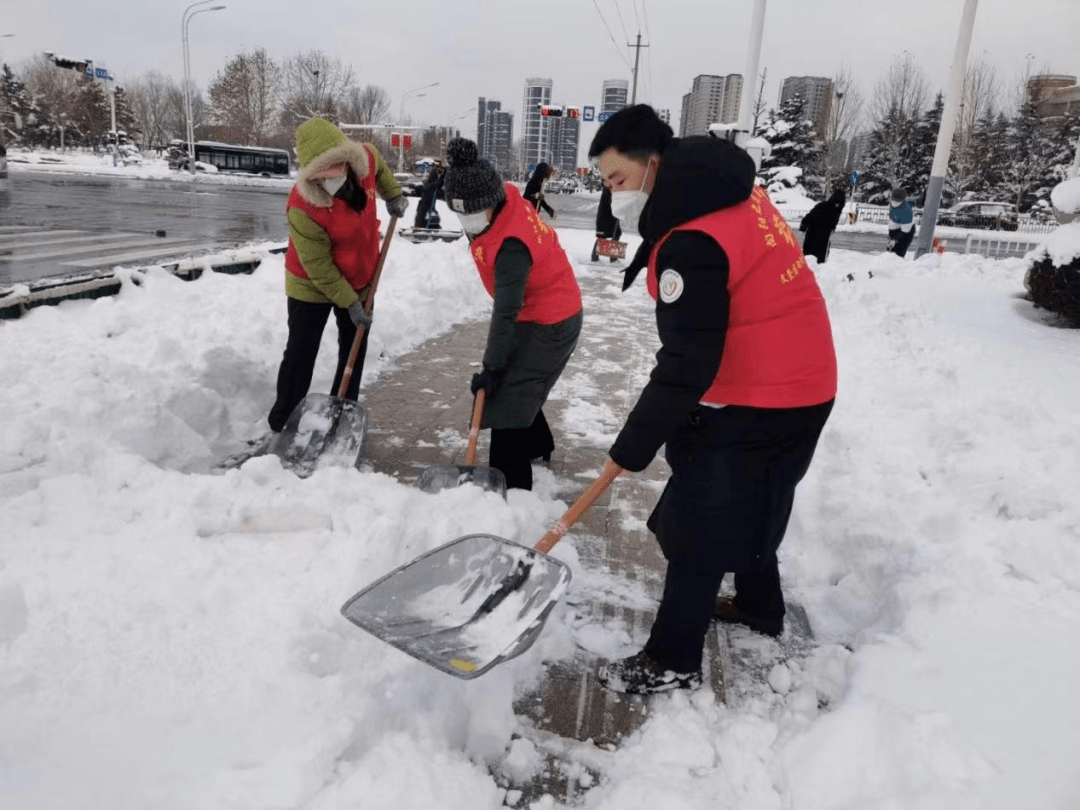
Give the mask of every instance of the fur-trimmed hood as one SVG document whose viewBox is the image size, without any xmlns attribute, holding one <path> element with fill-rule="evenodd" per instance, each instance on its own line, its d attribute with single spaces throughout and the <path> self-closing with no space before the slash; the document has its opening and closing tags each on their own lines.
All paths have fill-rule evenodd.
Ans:
<svg viewBox="0 0 1080 810">
<path fill-rule="evenodd" d="M 337 163 L 347 162 L 358 182 L 362 182 L 369 174 L 369 151 L 364 144 L 347 140 L 340 145 L 330 148 L 315 157 L 303 168 L 298 173 L 295 187 L 306 202 L 316 207 L 328 208 L 333 206 L 333 199 L 320 184 L 311 179 L 312 175 Z"/>
</svg>

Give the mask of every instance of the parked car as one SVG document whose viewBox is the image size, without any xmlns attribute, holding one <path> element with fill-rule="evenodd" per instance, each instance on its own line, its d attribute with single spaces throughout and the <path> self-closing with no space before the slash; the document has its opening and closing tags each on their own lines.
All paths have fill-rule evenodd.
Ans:
<svg viewBox="0 0 1080 810">
<path fill-rule="evenodd" d="M 938 225 L 968 228 L 1014 231 L 1018 230 L 1018 211 L 1014 204 L 1002 202 L 980 201 L 968 201 L 940 210 L 938 216 Z"/>
<path fill-rule="evenodd" d="M 402 190 L 402 193 L 406 196 L 421 197 L 425 177 L 405 172 L 395 173 L 394 176 Z"/>
</svg>

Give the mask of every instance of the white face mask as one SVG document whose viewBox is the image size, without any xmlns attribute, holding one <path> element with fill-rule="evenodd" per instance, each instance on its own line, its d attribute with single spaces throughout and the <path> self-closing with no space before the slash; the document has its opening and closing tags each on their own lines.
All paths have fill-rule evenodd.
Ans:
<svg viewBox="0 0 1080 810">
<path fill-rule="evenodd" d="M 611 206 L 613 216 L 617 218 L 625 225 L 636 225 L 640 217 L 649 196 L 644 190 L 650 168 L 648 165 L 641 186 L 638 190 L 625 190 L 612 193 Z"/>
<path fill-rule="evenodd" d="M 319 178 L 317 181 L 328 194 L 334 196 L 339 189 L 345 184 L 347 177 L 345 173 L 337 177 Z"/>
<path fill-rule="evenodd" d="M 469 234 L 477 234 L 483 231 L 489 224 L 486 210 L 469 214 L 464 214 L 458 213 L 457 216 L 464 231 Z"/>
</svg>

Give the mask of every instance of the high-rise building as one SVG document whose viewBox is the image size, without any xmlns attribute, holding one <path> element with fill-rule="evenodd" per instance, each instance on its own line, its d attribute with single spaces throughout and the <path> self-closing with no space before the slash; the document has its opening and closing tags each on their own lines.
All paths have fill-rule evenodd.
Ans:
<svg viewBox="0 0 1080 810">
<path fill-rule="evenodd" d="M 563 117 L 550 117 L 548 121 L 548 138 L 549 148 L 545 161 L 565 174 L 571 174 L 576 172 L 580 137 L 580 120 L 576 118 Z"/>
<path fill-rule="evenodd" d="M 490 162 L 503 176 L 510 173 L 513 136 L 513 113 L 501 110 L 501 102 L 480 97 L 478 101 L 477 145 L 481 157 Z"/>
<path fill-rule="evenodd" d="M 670 127 L 671 120 L 671 116 L 670 109 L 658 109 L 657 111 L 658 117 L 665 123 L 667 123 Z"/>
<path fill-rule="evenodd" d="M 624 79 L 611 79 L 603 81 L 600 113 L 614 113 L 628 105 L 629 81 Z"/>
<path fill-rule="evenodd" d="M 710 124 L 717 123 L 732 123 L 738 120 L 743 81 L 741 74 L 729 74 L 728 76 L 702 75 L 695 77 L 690 93 L 683 97 L 683 113 L 680 122 L 680 137 L 708 134 Z"/>
<path fill-rule="evenodd" d="M 525 80 L 521 115 L 522 127 L 521 134 L 522 158 L 527 167 L 547 160 L 550 151 L 549 146 L 548 117 L 542 116 L 540 107 L 551 104 L 552 89 L 553 83 L 551 79 L 533 77 Z"/>
<path fill-rule="evenodd" d="M 804 114 L 807 120 L 812 121 L 819 135 L 825 133 L 831 111 L 833 92 L 833 82 L 831 78 L 803 76 L 785 78 L 782 84 L 779 102 L 781 106 L 795 96 L 801 96 L 804 102 Z"/>
</svg>

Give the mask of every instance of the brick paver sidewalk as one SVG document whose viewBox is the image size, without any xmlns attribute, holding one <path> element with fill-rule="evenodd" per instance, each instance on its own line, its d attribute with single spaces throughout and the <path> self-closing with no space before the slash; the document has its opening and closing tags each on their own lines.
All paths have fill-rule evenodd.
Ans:
<svg viewBox="0 0 1080 810">
<path fill-rule="evenodd" d="M 652 306 L 641 281 L 627 294 L 620 293 L 621 271 L 608 265 L 576 267 L 585 302 L 585 320 L 580 343 L 545 409 L 558 445 L 549 467 L 557 478 L 559 498 L 571 503 L 600 470 L 608 449 L 648 377 L 658 345 Z M 455 327 L 450 333 L 429 341 L 396 363 L 396 369 L 361 392 L 370 417 L 364 455 L 374 469 L 410 483 L 428 465 L 462 462 L 472 398 L 466 385 L 484 351 L 487 319 Z M 635 643 L 642 643 L 648 634 L 663 583 L 664 561 L 644 523 L 668 475 L 668 466 L 659 456 L 644 473 L 622 475 L 570 533 L 586 575 L 618 579 L 646 594 L 645 605 L 628 604 L 623 587 L 610 594 L 591 587 L 587 595 L 571 590 L 566 602 L 583 620 L 624 627 Z M 612 693 L 599 687 L 594 676 L 600 660 L 580 648 L 571 663 L 551 665 L 539 691 L 520 700 L 515 708 L 522 719 L 521 731 L 549 755 L 547 772 L 526 790 L 525 798 L 549 793 L 566 801 L 580 793 L 582 766 L 569 762 L 574 739 L 602 748 L 609 747 L 643 723 L 649 701 Z M 710 634 L 704 672 L 719 700 L 725 699 L 717 632 Z M 477 462 L 487 461 L 487 431 L 483 432 Z M 572 758 L 588 761 L 587 753 L 578 746 Z M 452 459 L 445 447 L 460 447 Z"/>
</svg>

